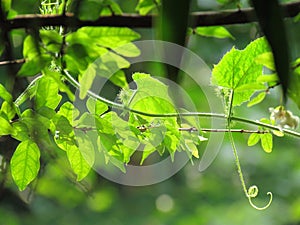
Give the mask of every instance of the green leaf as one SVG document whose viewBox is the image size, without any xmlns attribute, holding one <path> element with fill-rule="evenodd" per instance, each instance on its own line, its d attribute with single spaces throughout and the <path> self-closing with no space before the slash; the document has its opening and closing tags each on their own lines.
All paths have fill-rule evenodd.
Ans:
<svg viewBox="0 0 300 225">
<path fill-rule="evenodd" d="M 262 75 L 257 78 L 257 82 L 263 82 L 261 83 L 265 82 L 269 83 L 274 82 L 274 83 L 279 81 L 278 76 L 275 74 L 264 74 Z"/>
<path fill-rule="evenodd" d="M 63 82 L 63 78 L 64 79 L 60 73 L 56 71 L 51 70 L 47 68 L 43 70 L 43 75 L 50 77 L 57 83 L 59 90 L 59 91 L 63 92 L 67 94 L 70 101 L 75 101 L 75 97 L 74 93 L 70 90 L 69 86 Z"/>
<path fill-rule="evenodd" d="M 232 48 L 221 60 L 213 69 L 212 74 L 212 84 L 228 89 L 235 90 L 239 88 L 250 83 L 256 83 L 258 78 L 262 73 L 262 65 L 256 64 L 255 59 L 258 55 L 269 51 L 268 44 L 264 38 L 259 38 L 252 42 L 243 50 L 239 50 Z M 249 89 L 244 89 L 244 91 L 241 91 L 234 94 L 233 106 L 237 106 L 241 104 L 246 101 L 248 101 L 255 90 L 249 86 Z"/>
<path fill-rule="evenodd" d="M 68 102 L 65 102 L 60 108 L 57 114 L 60 115 L 65 116 L 63 117 L 67 118 L 71 125 L 73 125 L 73 121 L 79 116 L 80 112 L 75 107 L 72 103 Z"/>
<path fill-rule="evenodd" d="M 12 97 L 12 96 L 1 83 L 0 85 L 0 97 L 4 100 L 9 103 L 11 103 L 13 98 Z"/>
<path fill-rule="evenodd" d="M 40 53 L 39 49 L 37 49 L 36 41 L 32 35 L 28 35 L 25 39 L 23 45 L 23 54 L 24 58 L 29 59 L 27 60 L 32 60 L 36 58 L 40 55 Z"/>
<path fill-rule="evenodd" d="M 39 160 L 40 156 L 40 152 L 38 146 L 33 142 L 29 140 L 25 140 L 19 144 L 12 157 L 10 162 L 12 177 L 14 181 L 18 187 L 20 191 L 24 190 L 30 182 L 34 180 L 36 177 L 40 168 L 40 164 Z"/>
<path fill-rule="evenodd" d="M 90 164 L 87 161 L 80 150 L 79 149 L 75 144 L 69 144 L 66 142 L 64 146 L 64 150 L 67 152 L 67 156 L 70 163 L 71 167 L 73 171 L 77 176 L 77 181 L 80 181 L 85 178 L 88 174 L 91 168 Z"/>
<path fill-rule="evenodd" d="M 104 103 L 100 101 L 90 97 L 90 99 L 89 97 L 86 103 L 87 109 L 88 109 L 90 113 L 100 116 L 101 115 L 108 110 L 108 106 Z"/>
<path fill-rule="evenodd" d="M 261 144 L 262 147 L 265 152 L 268 153 L 272 152 L 273 146 L 273 137 L 271 133 L 267 133 L 263 134 L 260 134 Z"/>
<path fill-rule="evenodd" d="M 14 131 L 12 135 L 10 136 L 13 138 L 20 141 L 24 141 L 30 139 L 29 132 L 29 130 L 24 122 L 20 121 L 19 121 L 12 123 L 13 128 L 13 132 Z"/>
<path fill-rule="evenodd" d="M 1 112 L 5 113 L 9 122 L 11 120 L 15 117 L 16 113 L 16 105 L 15 107 L 14 103 L 9 103 L 6 101 L 5 100 L 2 104 L 1 108 Z"/>
<path fill-rule="evenodd" d="M 58 86 L 57 84 L 52 78 L 48 77 L 45 76 L 38 81 L 35 99 L 35 107 L 37 110 L 44 106 L 50 108 L 50 109 L 54 109 L 57 107 L 61 100 L 62 96 L 58 94 Z"/>
<path fill-rule="evenodd" d="M 80 130 L 76 130 L 75 134 L 78 145 L 79 150 L 84 159 L 89 166 L 92 167 L 94 163 L 95 159 L 95 153 L 94 148 L 93 141 L 95 142 L 97 141 L 96 136 L 97 138 L 97 132 L 93 131 L 88 131 L 86 132 L 82 131 L 79 129 Z"/>
<path fill-rule="evenodd" d="M 122 70 L 118 70 L 117 72 L 112 75 L 109 79 L 112 83 L 119 87 L 124 88 L 128 86 L 128 85 L 125 72 Z"/>
<path fill-rule="evenodd" d="M 273 54 L 271 52 L 268 52 L 261 54 L 256 57 L 255 60 L 256 63 L 260 64 L 273 71 L 275 71 L 275 67 L 274 63 Z"/>
<path fill-rule="evenodd" d="M 79 97 L 80 99 L 84 99 L 86 97 L 87 93 L 91 87 L 93 83 L 94 79 L 96 75 L 95 65 L 93 64 L 91 64 L 84 73 L 82 77 L 81 77 L 79 81 L 80 85 L 80 92 Z"/>
<path fill-rule="evenodd" d="M 248 102 L 247 107 L 250 107 L 257 104 L 261 102 L 265 99 L 266 95 L 266 92 L 262 92 L 260 93 L 255 97 Z"/>
<path fill-rule="evenodd" d="M 150 143 L 146 143 L 143 150 L 142 158 L 140 162 L 140 164 L 141 166 L 144 162 L 149 156 L 150 155 L 156 151 L 156 147 L 154 146 Z"/>
<path fill-rule="evenodd" d="M 40 37 L 44 45 L 48 51 L 55 53 L 59 53 L 61 51 L 62 39 L 63 41 L 62 35 L 61 35 L 57 32 L 53 30 L 40 30 Z"/>
<path fill-rule="evenodd" d="M 140 15 L 146 15 L 152 10 L 156 8 L 161 4 L 161 0 L 139 0 L 138 4 L 135 9 L 135 10 L 139 12 Z"/>
<path fill-rule="evenodd" d="M 231 34 L 225 27 L 221 26 L 213 26 L 209 27 L 199 27 L 195 28 L 195 33 L 199 35 L 207 37 L 224 38 L 228 38 L 235 39 Z"/>
<path fill-rule="evenodd" d="M 0 136 L 4 135 L 8 135 L 12 133 L 13 133 L 13 128 L 9 122 L 4 118 L 1 115 L 0 117 Z"/>
<path fill-rule="evenodd" d="M 83 0 L 80 5 L 79 12 L 78 11 L 78 16 L 80 20 L 96 20 L 99 18 L 102 7 L 102 1 L 94 0 Z"/>
<path fill-rule="evenodd" d="M 260 134 L 256 133 L 252 133 L 252 135 L 251 133 L 248 139 L 248 143 L 247 141 L 248 146 L 253 146 L 259 142 L 260 140 Z"/>
<path fill-rule="evenodd" d="M 114 15 L 121 15 L 123 13 L 120 7 L 115 1 L 111 0 L 104 0 L 103 3 L 103 7 L 104 7 L 101 11 L 101 16 Z"/>
<path fill-rule="evenodd" d="M 51 56 L 45 54 L 41 54 L 41 55 L 35 57 L 35 58 L 27 60 L 26 61 L 21 67 L 19 71 L 18 72 L 18 76 L 25 77 L 30 76 L 34 76 L 41 72 L 41 71 L 49 65 L 50 65 L 52 59 Z"/>
<path fill-rule="evenodd" d="M 120 55 L 127 57 L 136 57 L 140 55 L 140 51 L 136 46 L 136 45 L 130 42 L 124 45 L 121 45 L 117 47 L 116 46 L 113 50 Z"/>
<path fill-rule="evenodd" d="M 83 33 L 93 40 L 94 44 L 95 44 L 112 49 L 117 48 L 123 45 L 140 38 L 140 35 L 136 32 L 131 29 L 127 28 L 109 27 L 82 27 L 84 28 L 80 28 L 77 32 L 79 33 Z"/>
</svg>

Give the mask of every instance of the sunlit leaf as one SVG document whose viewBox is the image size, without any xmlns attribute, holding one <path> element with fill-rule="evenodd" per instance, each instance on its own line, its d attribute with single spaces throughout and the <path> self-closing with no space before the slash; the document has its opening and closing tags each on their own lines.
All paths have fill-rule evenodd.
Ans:
<svg viewBox="0 0 300 225">
<path fill-rule="evenodd" d="M 93 83 L 94 79 L 96 75 L 96 72 L 95 67 L 92 63 L 87 69 L 79 81 L 80 83 L 80 93 L 79 95 L 80 99 L 84 99 L 86 97 L 87 93 L 91 87 Z"/>
<path fill-rule="evenodd" d="M 20 191 L 24 190 L 30 182 L 34 180 L 36 177 L 38 173 L 40 166 L 39 157 L 40 159 L 40 152 L 38 146 L 33 142 L 29 140 L 24 140 L 26 141 L 21 142 L 16 149 L 11 159 L 11 171 L 13 179 L 18 187 Z"/>
<path fill-rule="evenodd" d="M 8 135 L 12 133 L 13 132 L 13 128 L 9 122 L 4 118 L 1 115 L 0 117 L 0 136 L 3 135 Z"/>
<path fill-rule="evenodd" d="M 135 9 L 135 10 L 139 12 L 139 14 L 144 15 L 148 14 L 150 11 L 156 8 L 160 5 L 161 1 L 159 0 L 139 0 L 138 3 L 138 4 Z"/>
<path fill-rule="evenodd" d="M 247 141 L 248 146 L 252 146 L 256 144 L 260 141 L 260 134 L 256 133 L 252 133 L 252 135 L 251 133 L 248 139 L 248 143 Z"/>
<path fill-rule="evenodd" d="M 64 149 L 67 153 L 68 160 L 69 160 L 71 167 L 73 171 L 77 176 L 77 181 L 80 181 L 85 178 L 88 174 L 91 168 L 90 164 L 89 164 L 85 158 L 82 153 L 77 146 L 73 144 L 69 144 L 65 143 L 65 149 Z"/>
<path fill-rule="evenodd" d="M 62 96 L 58 94 L 58 86 L 57 84 L 52 78 L 48 77 L 42 77 L 38 82 L 35 99 L 35 107 L 37 110 L 44 106 L 48 107 L 52 109 L 55 109 L 58 105 L 62 97 Z"/>
<path fill-rule="evenodd" d="M 265 99 L 266 95 L 266 92 L 262 92 L 260 93 L 249 101 L 247 105 L 247 107 L 250 107 L 257 104 L 261 102 Z"/>
<path fill-rule="evenodd" d="M 262 147 L 265 152 L 268 153 L 272 152 L 273 146 L 273 137 L 271 133 L 267 133 L 263 134 L 260 134 L 261 144 Z"/>
<path fill-rule="evenodd" d="M 275 71 L 275 67 L 274 63 L 273 54 L 271 52 L 268 52 L 261 54 L 256 57 L 255 60 L 256 63 L 260 64 L 273 71 Z"/>
<path fill-rule="evenodd" d="M 0 85 L 0 97 L 7 102 L 10 103 L 12 102 L 12 96 L 1 83 Z"/>
<path fill-rule="evenodd" d="M 195 28 L 195 33 L 199 35 L 208 37 L 223 38 L 228 38 L 235 39 L 232 35 L 225 27 L 221 26 L 213 26 L 209 27 L 199 27 Z"/>
<path fill-rule="evenodd" d="M 259 38 L 252 42 L 243 50 L 239 50 L 232 48 L 221 60 L 214 68 L 212 72 L 212 83 L 215 85 L 230 89 L 235 90 L 244 85 L 251 83 L 256 83 L 258 78 L 262 73 L 262 65 L 255 63 L 255 58 L 259 55 L 265 52 L 269 52 L 268 44 L 264 38 Z M 251 96 L 255 91 L 250 86 L 249 89 L 244 89 L 244 91 L 241 91 L 234 94 L 233 106 L 237 106 L 246 101 L 248 101 Z"/>
</svg>

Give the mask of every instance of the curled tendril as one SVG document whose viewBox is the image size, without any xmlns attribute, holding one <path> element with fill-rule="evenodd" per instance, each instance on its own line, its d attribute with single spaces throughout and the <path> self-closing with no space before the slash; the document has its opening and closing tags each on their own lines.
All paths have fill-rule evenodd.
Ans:
<svg viewBox="0 0 300 225">
<path fill-rule="evenodd" d="M 267 192 L 267 195 L 270 195 L 270 198 L 268 203 L 263 207 L 259 207 L 255 205 L 252 201 L 252 197 L 253 198 L 257 197 L 259 191 L 257 186 L 255 185 L 251 186 L 250 186 L 246 194 L 247 199 L 248 198 L 250 205 L 254 208 L 258 210 L 264 210 L 268 208 L 271 204 L 273 199 L 273 195 L 272 192 Z"/>
</svg>

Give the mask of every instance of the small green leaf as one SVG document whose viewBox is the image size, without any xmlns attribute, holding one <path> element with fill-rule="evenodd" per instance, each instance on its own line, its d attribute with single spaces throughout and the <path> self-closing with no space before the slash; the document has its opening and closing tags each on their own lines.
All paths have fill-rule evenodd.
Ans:
<svg viewBox="0 0 300 225">
<path fill-rule="evenodd" d="M 247 107 L 250 107 L 257 104 L 261 102 L 265 99 L 266 95 L 266 92 L 262 92 L 260 93 L 255 97 L 248 102 Z"/>
<path fill-rule="evenodd" d="M 257 78 L 257 82 L 265 82 L 269 83 L 274 82 L 278 82 L 279 80 L 277 75 L 275 74 L 264 74 L 262 75 Z"/>
<path fill-rule="evenodd" d="M 0 136 L 3 135 L 8 135 L 12 133 L 13 132 L 13 128 L 9 122 L 4 118 L 1 115 L 0 117 Z"/>
<path fill-rule="evenodd" d="M 61 49 L 62 39 L 63 41 L 62 35 L 61 35 L 57 32 L 53 30 L 40 30 L 40 37 L 42 41 L 43 42 L 46 49 L 51 52 L 55 53 L 59 53 Z"/>
<path fill-rule="evenodd" d="M 0 97 L 4 100 L 9 103 L 11 103 L 13 98 L 12 97 L 12 96 L 1 83 L 0 85 Z"/>
<path fill-rule="evenodd" d="M 80 130 L 76 130 L 75 135 L 76 133 L 76 138 L 78 145 L 79 150 L 84 159 L 89 166 L 92 167 L 94 163 L 95 159 L 95 153 L 94 148 L 93 141 L 97 142 L 97 139 L 92 139 L 91 136 L 95 137 L 93 138 L 97 137 L 97 133 L 94 131 L 89 131 L 85 132 Z"/>
<path fill-rule="evenodd" d="M 95 65 L 93 64 L 91 64 L 84 73 L 82 77 L 81 77 L 79 81 L 80 85 L 80 93 L 79 95 L 80 99 L 84 99 L 86 97 L 87 93 L 91 87 L 93 83 L 94 79 L 96 75 Z"/>
<path fill-rule="evenodd" d="M 118 70 L 117 72 L 112 75 L 109 79 L 109 80 L 117 86 L 122 87 L 120 88 L 124 88 L 128 86 L 128 85 L 125 72 L 122 70 Z"/>
<path fill-rule="evenodd" d="M 16 113 L 16 105 L 15 107 L 14 103 L 9 103 L 6 101 L 5 100 L 2 104 L 1 108 L 1 112 L 5 113 L 7 117 L 7 118 L 9 121 L 13 119 L 15 117 Z"/>
<path fill-rule="evenodd" d="M 61 100 L 62 96 L 58 94 L 58 86 L 57 84 L 52 78 L 48 77 L 42 77 L 38 82 L 35 99 L 35 107 L 37 110 L 44 106 L 45 106 L 51 109 L 55 109 L 57 107 Z"/>
<path fill-rule="evenodd" d="M 207 37 L 224 38 L 228 38 L 235 39 L 232 35 L 225 27 L 221 26 L 213 26 L 209 27 L 199 27 L 195 28 L 195 33 L 199 35 Z"/>
<path fill-rule="evenodd" d="M 138 4 L 135 9 L 135 10 L 139 12 L 140 15 L 146 15 L 152 10 L 156 8 L 160 5 L 161 1 L 159 0 L 139 0 Z"/>
<path fill-rule="evenodd" d="M 260 139 L 260 135 L 257 133 L 254 133 L 250 134 L 250 135 L 248 139 L 248 143 L 247 141 L 248 146 L 253 146 L 258 143 Z"/>
<path fill-rule="evenodd" d="M 75 107 L 72 103 L 68 102 L 65 102 L 60 108 L 57 114 L 60 115 L 65 116 L 63 117 L 67 118 L 71 125 L 72 124 L 73 126 L 73 121 L 79 116 L 80 112 Z"/>
<path fill-rule="evenodd" d="M 140 162 L 140 165 L 142 165 L 147 158 L 148 158 L 150 154 L 154 153 L 156 151 L 156 147 L 155 147 L 150 143 L 146 143 L 143 150 L 141 151 L 143 151 L 142 158 Z"/>
<path fill-rule="evenodd" d="M 261 134 L 260 137 L 261 141 L 261 145 L 263 149 L 266 153 L 268 153 L 272 152 L 273 146 L 273 137 L 271 133 L 264 133 L 266 134 Z"/>
<path fill-rule="evenodd" d="M 38 146 L 33 142 L 29 140 L 25 140 L 19 144 L 13 155 L 11 159 L 11 171 L 13 179 L 18 187 L 20 191 L 24 190 L 30 182 L 34 180 L 36 177 L 40 168 L 40 164 L 39 160 L 40 156 L 40 152 Z"/>
<path fill-rule="evenodd" d="M 13 138 L 20 141 L 24 141 L 29 139 L 30 138 L 29 134 L 29 130 L 24 122 L 20 121 L 19 121 L 12 123 L 13 129 L 13 134 L 11 135 L 12 137 Z"/>
<path fill-rule="evenodd" d="M 275 68 L 274 62 L 273 55 L 271 52 L 267 52 L 259 55 L 255 58 L 255 62 L 262 65 L 271 70 L 273 71 L 277 70 Z"/>
</svg>

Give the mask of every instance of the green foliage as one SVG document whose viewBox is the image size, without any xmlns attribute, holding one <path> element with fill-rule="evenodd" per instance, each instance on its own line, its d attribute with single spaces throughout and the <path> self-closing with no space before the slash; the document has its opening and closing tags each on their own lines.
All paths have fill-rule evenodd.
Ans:
<svg viewBox="0 0 300 225">
<path fill-rule="evenodd" d="M 157 152 L 162 158 L 170 155 L 173 161 L 177 151 L 184 152 L 190 159 L 201 158 L 201 146 L 211 136 L 201 131 L 216 132 L 225 132 L 221 129 L 206 129 L 200 125 L 195 115 L 223 118 L 227 119 L 227 130 L 230 135 L 238 170 L 246 196 L 253 207 L 259 209 L 250 200 L 258 195 L 258 189 L 255 185 L 247 189 L 243 177 L 232 134 L 233 126 L 240 126 L 240 121 L 254 125 L 258 129 L 249 131 L 243 129 L 239 132 L 249 132 L 248 146 L 254 146 L 260 142 L 262 149 L 267 153 L 271 153 L 274 147 L 273 138 L 290 134 L 300 138 L 300 133 L 289 130 L 297 127 L 299 118 L 281 105 L 271 112 L 270 119 L 252 120 L 235 117 L 235 108 L 246 102 L 248 107 L 260 104 L 267 96 L 270 89 L 278 85 L 284 79 L 276 74 L 278 54 L 273 53 L 264 37 L 254 40 L 243 50 L 239 50 L 234 47 L 214 66 L 211 80 L 225 103 L 225 115 L 210 113 L 194 114 L 184 109 L 178 109 L 169 92 L 169 86 L 153 74 L 138 72 L 128 75 L 126 70 L 131 66 L 128 58 L 140 56 L 140 51 L 132 42 L 142 37 L 136 31 L 123 27 L 84 27 L 76 29 L 45 27 L 40 29 L 29 29 L 23 44 L 23 56 L 25 60 L 17 74 L 22 77 L 37 76 L 19 96 L 9 92 L 4 85 L 0 85 L 1 108 L 0 113 L 0 131 L 1 141 L 10 136 L 19 145 L 10 153 L 4 154 L 3 161 L 9 159 L 12 178 L 19 190 L 25 190 L 40 174 L 41 184 L 37 185 L 37 190 L 47 196 L 53 195 L 46 186 L 64 188 L 50 179 L 40 168 L 41 162 L 50 167 L 47 171 L 51 174 L 53 164 L 64 164 L 63 170 L 71 172 L 78 184 L 89 182 L 90 169 L 96 166 L 98 157 L 102 157 L 106 163 L 114 166 L 126 174 L 126 165 L 131 164 L 145 165 L 151 154 Z M 101 16 L 122 14 L 121 6 L 111 0 L 98 1 L 90 0 L 68 1 L 66 7 L 67 12 L 73 12 L 81 20 L 97 20 Z M 165 28 L 163 35 L 173 41 L 184 41 L 185 37 L 186 24 L 179 15 L 182 9 L 171 1 L 165 1 L 165 12 L 177 19 L 162 24 Z M 90 91 L 95 79 L 100 77 L 114 87 L 120 90 L 117 103 L 104 98 L 101 94 Z M 193 32 L 206 37 L 227 38 L 235 39 L 225 27 L 196 27 Z M 299 59 L 291 64 L 294 72 L 288 94 L 300 108 L 299 95 Z M 135 8 L 142 16 L 155 10 L 162 1 L 140 0 Z M 64 1 L 54 2 L 48 1 L 41 6 L 42 13 L 63 13 Z M 1 1 L 2 6 L 6 13 L 11 13 L 11 1 Z M 223 4 L 229 3 L 240 4 L 240 1 L 223 1 L 217 1 Z M 129 86 L 126 79 L 134 81 L 136 87 Z M 0 162 L 0 171 L 4 171 L 4 163 Z M 168 10 L 168 4 L 178 11 Z M 178 25 L 176 21 L 181 23 L 180 30 L 175 29 Z M 79 95 L 74 94 L 74 89 L 79 89 Z M 81 101 L 79 105 L 73 104 L 74 100 Z M 1 42 L 0 52 L 5 48 Z M 186 9 L 188 4 L 182 3 Z"/>
</svg>

